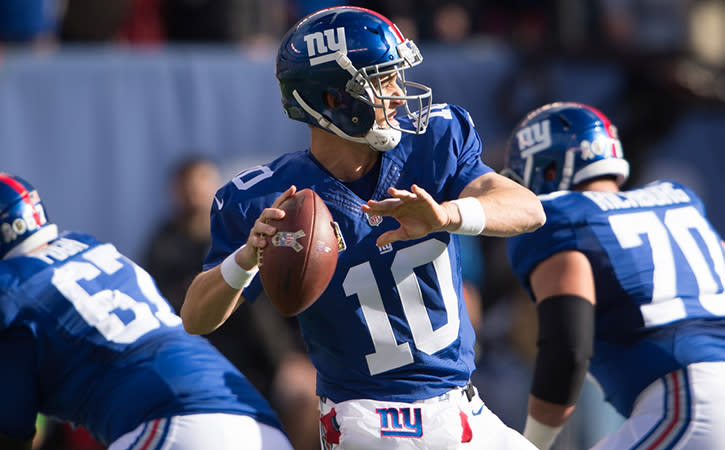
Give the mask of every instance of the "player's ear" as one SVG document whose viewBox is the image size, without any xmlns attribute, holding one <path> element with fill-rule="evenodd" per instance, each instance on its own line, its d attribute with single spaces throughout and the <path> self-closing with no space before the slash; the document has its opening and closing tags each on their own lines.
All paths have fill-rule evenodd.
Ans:
<svg viewBox="0 0 725 450">
<path fill-rule="evenodd" d="M 323 95 L 324 96 L 323 100 L 325 105 L 330 108 L 336 108 L 341 105 L 341 101 L 339 97 L 336 92 L 331 90 L 327 90 Z"/>
<path fill-rule="evenodd" d="M 556 165 L 553 161 L 544 171 L 544 177 L 545 181 L 553 181 L 556 179 L 557 173 L 557 169 Z"/>
</svg>

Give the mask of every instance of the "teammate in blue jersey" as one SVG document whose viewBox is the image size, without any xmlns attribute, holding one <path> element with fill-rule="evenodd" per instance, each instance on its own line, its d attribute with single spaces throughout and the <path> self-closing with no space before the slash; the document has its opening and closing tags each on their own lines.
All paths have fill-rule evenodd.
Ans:
<svg viewBox="0 0 725 450">
<path fill-rule="evenodd" d="M 188 335 L 148 274 L 109 243 L 100 242 L 86 234 L 71 232 L 59 234 L 57 226 L 49 222 L 37 191 L 22 178 L 0 172 L 0 400 L 0 446 L 3 450 L 30 449 L 38 413 L 83 427 L 111 450 L 152 449 L 188 450 L 231 449 L 279 450 L 292 448 L 271 408 L 241 373 L 202 337 Z"/>
<path fill-rule="evenodd" d="M 297 317 L 312 361 L 317 369 L 323 441 L 328 448 L 367 449 L 533 448 L 529 442 L 486 409 L 468 380 L 474 368 L 474 333 L 463 302 L 458 234 L 507 236 L 536 229 L 546 220 L 540 203 L 530 191 L 494 172 L 481 161 L 481 141 L 466 110 L 452 105 L 432 105 L 430 88 L 404 79 L 404 70 L 422 62 L 420 52 L 388 19 L 370 10 L 352 7 L 336 7 L 316 12 L 297 23 L 284 38 L 278 54 L 276 71 L 288 117 L 310 124 L 310 148 L 287 154 L 271 162 L 242 171 L 218 191 L 212 211 L 212 247 L 201 272 L 190 285 L 181 313 L 187 331 L 204 334 L 216 329 L 245 300 L 254 301 L 263 291 L 257 271 L 257 249 L 266 247 L 276 230 L 267 221 L 285 214 L 277 206 L 299 188 L 312 188 L 325 201 L 339 229 L 341 247 L 334 277 L 319 299 Z"/>
<path fill-rule="evenodd" d="M 657 181 L 638 189 L 619 191 L 630 171 L 614 126 L 598 109 L 576 103 L 550 103 L 528 114 L 514 131 L 509 142 L 504 173 L 540 195 L 548 222 L 537 231 L 508 239 L 510 263 L 522 283 L 536 301 L 539 321 L 538 350 L 524 434 L 541 449 L 548 449 L 573 410 L 587 370 L 597 380 L 608 402 L 627 419 L 621 428 L 598 443 L 595 449 L 722 449 L 725 444 L 725 254 L 721 237 L 707 220 L 702 202 L 693 191 L 674 181 Z"/>
</svg>

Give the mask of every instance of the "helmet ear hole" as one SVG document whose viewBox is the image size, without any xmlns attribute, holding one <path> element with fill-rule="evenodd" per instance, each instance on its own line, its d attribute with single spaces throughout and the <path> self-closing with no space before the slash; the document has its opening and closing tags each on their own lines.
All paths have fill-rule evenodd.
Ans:
<svg viewBox="0 0 725 450">
<path fill-rule="evenodd" d="M 556 180 L 557 178 L 557 168 L 556 163 L 552 161 L 544 170 L 543 175 L 544 173 L 544 180 L 547 182 L 551 182 Z"/>
<path fill-rule="evenodd" d="M 329 89 L 324 92 L 323 97 L 323 102 L 326 107 L 331 108 L 335 108 L 339 107 L 342 103 L 339 93 L 335 90 Z"/>
<path fill-rule="evenodd" d="M 569 131 L 571 127 L 571 122 L 565 117 L 561 114 L 557 114 L 556 116 L 557 118 L 561 123 L 565 131 Z"/>
</svg>

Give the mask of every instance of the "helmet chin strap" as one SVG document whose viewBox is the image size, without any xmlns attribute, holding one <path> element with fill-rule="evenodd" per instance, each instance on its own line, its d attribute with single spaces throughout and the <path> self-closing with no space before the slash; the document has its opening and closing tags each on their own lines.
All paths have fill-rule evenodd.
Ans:
<svg viewBox="0 0 725 450">
<path fill-rule="evenodd" d="M 400 141 L 402 136 L 402 132 L 393 128 L 380 126 L 375 124 L 364 137 L 366 141 L 374 150 L 381 151 L 387 151 L 396 147 Z"/>
<path fill-rule="evenodd" d="M 376 151 L 387 151 L 396 147 L 400 141 L 403 132 L 389 127 L 385 127 L 375 124 L 364 136 L 360 137 L 350 136 L 322 115 L 316 111 L 308 104 L 301 97 L 295 89 L 292 94 L 295 99 L 305 111 L 315 119 L 319 126 L 332 132 L 340 137 L 353 142 L 367 144 Z"/>
</svg>

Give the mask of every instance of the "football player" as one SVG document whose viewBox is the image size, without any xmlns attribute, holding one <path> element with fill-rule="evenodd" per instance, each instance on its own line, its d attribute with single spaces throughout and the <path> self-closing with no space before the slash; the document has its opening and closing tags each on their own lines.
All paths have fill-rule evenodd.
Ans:
<svg viewBox="0 0 725 450">
<path fill-rule="evenodd" d="M 309 148 L 289 153 L 269 163 L 242 171 L 218 191 L 211 215 L 213 243 L 203 269 L 190 286 L 181 313 L 187 331 L 204 335 L 218 327 L 245 300 L 254 301 L 263 292 L 257 270 L 257 250 L 269 245 L 275 229 L 266 221 L 283 217 L 278 206 L 298 189 L 312 188 L 327 204 L 339 231 L 339 257 L 333 279 L 317 302 L 297 316 L 310 357 L 318 371 L 317 392 L 320 397 L 322 442 L 327 448 L 368 449 L 533 448 L 523 436 L 506 426 L 486 408 L 468 379 L 474 369 L 474 333 L 465 308 L 461 279 L 459 234 L 507 236 L 536 229 L 546 220 L 536 195 L 482 164 L 482 145 L 469 114 L 457 105 L 432 104 L 430 87 L 405 79 L 405 70 L 422 62 L 420 51 L 388 19 L 370 10 L 353 7 L 336 7 L 319 11 L 299 21 L 283 38 L 275 65 L 284 108 L 290 118 L 308 124 L 311 137 Z"/>
<path fill-rule="evenodd" d="M 157 289 L 150 275 L 111 245 L 79 232 L 59 233 L 56 225 L 49 222 L 37 191 L 22 178 L 0 172 L 0 378 L 0 449 L 30 449 L 37 413 L 82 426 L 111 450 L 144 449 L 198 450 L 203 449 L 249 449 L 272 450 L 292 448 L 271 408 L 240 372 L 203 338 L 185 333 L 180 320 Z"/>
<path fill-rule="evenodd" d="M 535 232 L 510 238 L 508 252 L 514 271 L 537 304 L 539 330 L 537 355 L 524 434 L 541 449 L 548 449 L 575 406 L 587 370 L 603 389 L 605 399 L 627 419 L 619 430 L 600 441 L 595 449 L 722 449 L 725 442 L 725 259 L 721 238 L 708 221 L 701 199 L 690 189 L 674 181 L 658 181 L 637 189 L 619 191 L 630 173 L 615 126 L 599 110 L 577 103 L 552 103 L 530 112 L 515 129 L 508 144 L 504 173 L 539 195 L 547 215 L 547 223 Z"/>
</svg>

